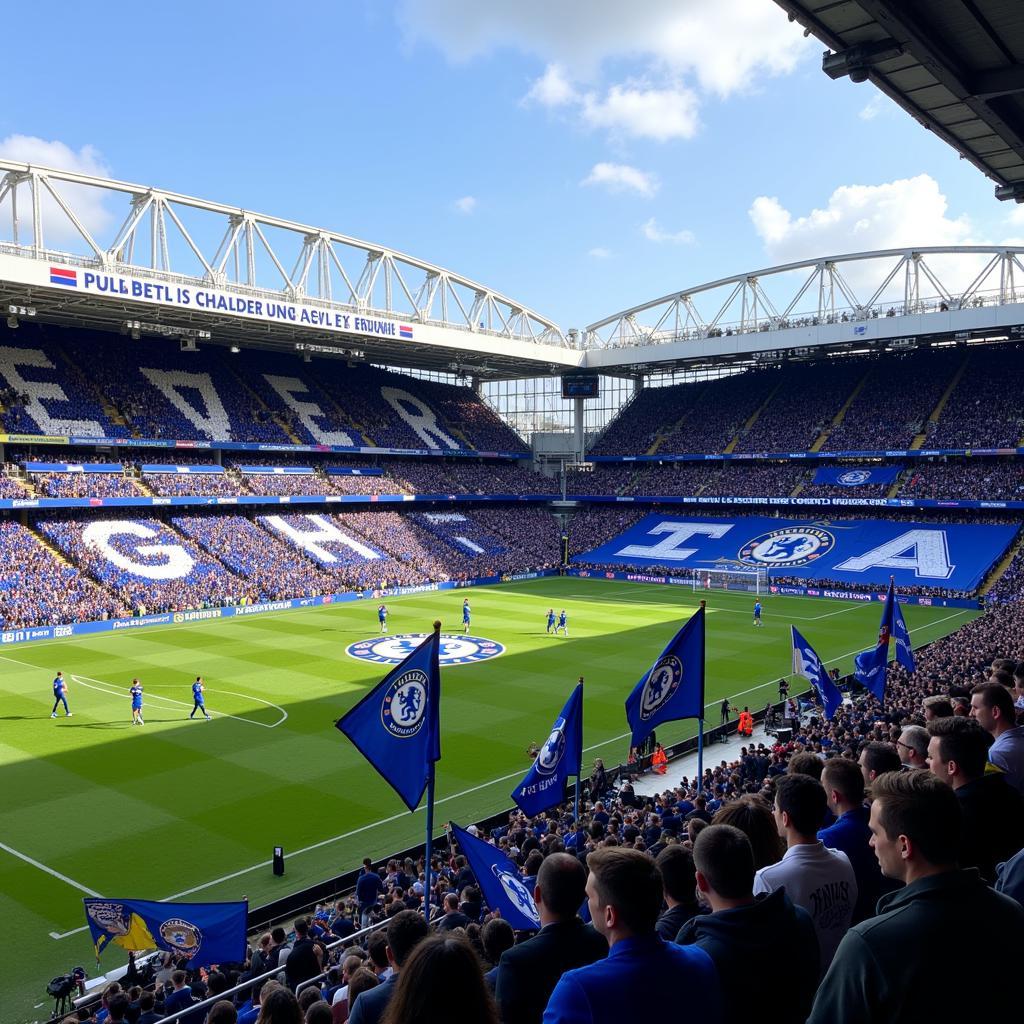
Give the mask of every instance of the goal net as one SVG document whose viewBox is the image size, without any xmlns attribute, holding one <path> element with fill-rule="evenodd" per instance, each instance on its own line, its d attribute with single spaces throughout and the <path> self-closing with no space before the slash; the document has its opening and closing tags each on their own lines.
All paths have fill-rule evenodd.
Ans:
<svg viewBox="0 0 1024 1024">
<path fill-rule="evenodd" d="M 694 569 L 691 579 L 693 590 L 724 590 L 745 591 L 759 596 L 767 592 L 768 569 L 761 567 L 750 567 L 748 568 L 718 569 Z"/>
</svg>

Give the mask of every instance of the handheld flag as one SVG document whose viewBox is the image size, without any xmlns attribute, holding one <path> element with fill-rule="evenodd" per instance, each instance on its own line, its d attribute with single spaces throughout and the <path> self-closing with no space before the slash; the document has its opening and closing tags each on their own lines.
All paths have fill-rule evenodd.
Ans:
<svg viewBox="0 0 1024 1024">
<path fill-rule="evenodd" d="M 187 956 L 189 968 L 244 961 L 246 956 L 247 902 L 209 903 L 170 903 L 131 899 L 109 899 L 85 898 L 83 902 L 97 957 L 111 943 L 129 952 L 158 949 Z"/>
<path fill-rule="evenodd" d="M 808 680 L 818 693 L 825 710 L 825 717 L 830 721 L 842 703 L 842 695 L 831 679 L 816 652 L 795 627 L 791 626 L 793 652 L 793 672 Z"/>
<path fill-rule="evenodd" d="M 516 930 L 538 930 L 541 926 L 540 916 L 532 894 L 524 883 L 515 864 L 498 848 L 478 838 L 451 822 L 452 833 L 476 878 L 489 908 L 500 912 L 501 916 Z"/>
<path fill-rule="evenodd" d="M 909 672 L 915 672 L 915 662 L 909 632 L 898 600 L 894 600 L 893 613 L 893 637 L 895 644 L 895 659 Z"/>
<path fill-rule="evenodd" d="M 566 781 L 569 777 L 579 777 L 581 770 L 582 746 L 582 706 L 583 686 L 581 681 L 575 688 L 553 725 L 550 735 L 541 747 L 533 764 L 526 776 L 512 794 L 512 799 L 525 813 L 532 816 L 562 802 Z"/>
<path fill-rule="evenodd" d="M 439 633 L 435 630 L 379 684 L 342 718 L 336 722 L 336 727 L 348 737 L 375 769 L 396 791 L 411 811 L 416 809 L 427 785 L 432 764 L 440 759 L 440 733 L 439 724 L 440 678 L 438 665 Z"/>
<path fill-rule="evenodd" d="M 891 578 L 882 614 L 876 646 L 872 649 L 858 654 L 855 659 L 855 679 L 878 699 L 880 703 L 884 702 L 889 646 L 889 642 L 893 632 L 896 603 L 894 589 L 894 582 Z M 906 635 L 906 627 L 904 623 L 903 630 Z"/>
<path fill-rule="evenodd" d="M 703 719 L 704 694 L 705 612 L 703 604 L 665 648 L 655 663 L 637 684 L 625 704 L 627 718 L 632 734 L 631 745 L 637 747 L 661 722 L 689 718 Z"/>
</svg>

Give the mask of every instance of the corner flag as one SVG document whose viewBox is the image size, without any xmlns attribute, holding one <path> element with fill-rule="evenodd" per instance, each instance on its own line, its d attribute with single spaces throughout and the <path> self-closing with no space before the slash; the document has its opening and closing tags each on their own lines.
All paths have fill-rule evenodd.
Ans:
<svg viewBox="0 0 1024 1024">
<path fill-rule="evenodd" d="M 567 778 L 579 776 L 581 771 L 583 718 L 582 711 L 583 685 L 581 681 L 575 688 L 552 727 L 552 731 L 540 750 L 529 772 L 512 794 L 512 799 L 526 814 L 532 816 L 562 802 Z"/>
<path fill-rule="evenodd" d="M 703 605 L 678 632 L 650 669 L 637 684 L 625 704 L 627 720 L 631 730 L 631 746 L 639 746 L 659 724 L 668 721 L 689 718 L 703 719 L 705 671 L 704 661 L 705 647 L 705 611 Z"/>
<path fill-rule="evenodd" d="M 452 833 L 478 882 L 488 906 L 499 913 L 516 930 L 538 930 L 541 926 L 541 921 L 532 893 L 524 883 L 515 864 L 500 850 L 484 840 L 478 838 L 451 822 Z"/>
<path fill-rule="evenodd" d="M 829 676 L 816 652 L 795 627 L 791 626 L 793 653 L 793 672 L 808 680 L 818 693 L 825 710 L 825 717 L 830 720 L 842 703 L 842 695 Z"/>
<path fill-rule="evenodd" d="M 384 779 L 393 787 L 411 811 L 416 809 L 427 785 L 433 763 L 440 759 L 440 731 L 439 724 L 440 678 L 438 664 L 439 634 L 436 628 L 424 641 L 336 724 Z"/>
</svg>

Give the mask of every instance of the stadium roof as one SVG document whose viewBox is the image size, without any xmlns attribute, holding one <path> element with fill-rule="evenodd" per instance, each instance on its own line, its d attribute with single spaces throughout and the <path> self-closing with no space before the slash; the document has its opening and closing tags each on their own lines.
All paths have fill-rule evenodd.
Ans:
<svg viewBox="0 0 1024 1024">
<path fill-rule="evenodd" d="M 870 81 L 915 118 L 996 182 L 996 197 L 1024 203 L 1024 3 L 1020 0 L 843 0 L 775 0 L 780 7 L 831 50 L 823 56 L 823 69 L 832 79 L 847 76 L 854 82 Z"/>
</svg>

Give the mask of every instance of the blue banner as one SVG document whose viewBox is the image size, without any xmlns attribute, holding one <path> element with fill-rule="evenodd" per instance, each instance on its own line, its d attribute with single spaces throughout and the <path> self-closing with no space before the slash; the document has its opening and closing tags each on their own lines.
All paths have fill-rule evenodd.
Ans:
<svg viewBox="0 0 1024 1024">
<path fill-rule="evenodd" d="M 235 467 L 244 475 L 314 475 L 315 471 L 312 466 L 281 466 L 239 465 Z"/>
<path fill-rule="evenodd" d="M 223 466 L 215 464 L 180 465 L 172 464 L 141 464 L 142 473 L 165 474 L 199 475 L 208 474 L 223 474 L 225 471 Z"/>
<path fill-rule="evenodd" d="M 188 958 L 188 967 L 195 968 L 225 963 L 242 963 L 246 958 L 247 902 L 213 903 L 175 903 L 130 899 L 85 898 L 83 903 L 97 958 L 111 943 L 127 951 L 165 950 Z"/>
<path fill-rule="evenodd" d="M 528 816 L 536 815 L 561 802 L 567 780 L 572 777 L 579 777 L 581 769 L 583 726 L 583 683 L 581 678 L 555 722 L 547 739 L 541 747 L 529 772 L 512 794 L 512 799 Z"/>
<path fill-rule="evenodd" d="M 813 484 L 835 485 L 852 488 L 867 485 L 879 485 L 892 484 L 903 470 L 904 466 L 896 464 L 877 467 L 847 467 L 841 466 L 821 467 L 816 470 L 813 479 Z"/>
<path fill-rule="evenodd" d="M 821 461 L 864 458 L 928 458 L 938 456 L 1024 456 L 1024 447 L 1011 448 L 862 450 L 780 452 L 764 451 L 760 452 L 676 454 L 662 453 L 654 455 L 587 455 L 587 461 L 612 463 L 623 462 L 680 462 L 735 461 L 748 462 L 766 460 L 806 460 Z"/>
<path fill-rule="evenodd" d="M 123 463 L 79 463 L 27 461 L 22 463 L 26 471 L 36 473 L 97 473 L 106 474 L 123 472 Z"/>
<path fill-rule="evenodd" d="M 336 727 L 350 739 L 360 752 L 399 795 L 411 811 L 416 809 L 426 787 L 433 763 L 440 759 L 439 706 L 440 702 L 439 633 L 431 632 L 424 641 L 353 708 L 336 723 Z"/>
<path fill-rule="evenodd" d="M 914 671 L 914 660 L 909 634 L 898 602 L 895 597 L 894 583 L 890 582 L 881 618 L 876 646 L 855 656 L 855 680 L 874 694 L 880 703 L 884 703 L 887 675 L 890 639 L 896 639 L 896 659 L 909 671 Z"/>
<path fill-rule="evenodd" d="M 376 476 L 378 477 L 383 475 L 383 469 L 379 467 L 354 468 L 341 466 L 331 466 L 326 469 L 327 475 L 340 476 Z"/>
<path fill-rule="evenodd" d="M 795 627 L 791 625 L 791 633 L 793 652 L 793 672 L 808 680 L 816 690 L 824 708 L 826 719 L 831 720 L 842 703 L 842 695 L 832 680 L 816 652 Z"/>
<path fill-rule="evenodd" d="M 590 551 L 574 557 L 572 561 L 669 569 L 679 573 L 707 568 L 764 567 L 771 576 L 823 579 L 844 583 L 886 585 L 892 575 L 899 587 L 927 586 L 971 592 L 975 590 L 993 563 L 1005 552 L 1019 529 L 1018 525 L 957 524 L 872 520 L 831 522 L 759 517 L 707 518 L 698 516 L 651 514 L 619 536 Z"/>
<path fill-rule="evenodd" d="M 705 645 L 705 611 L 702 604 L 666 647 L 657 660 L 637 684 L 625 703 L 626 715 L 631 731 L 631 746 L 638 747 L 662 722 L 690 718 L 703 718 L 704 701 Z"/>
<path fill-rule="evenodd" d="M 451 821 L 452 834 L 475 876 L 489 908 L 497 911 L 515 930 L 538 930 L 541 926 L 540 916 L 532 894 L 525 884 L 515 864 L 498 848 L 474 836 Z"/>
</svg>

